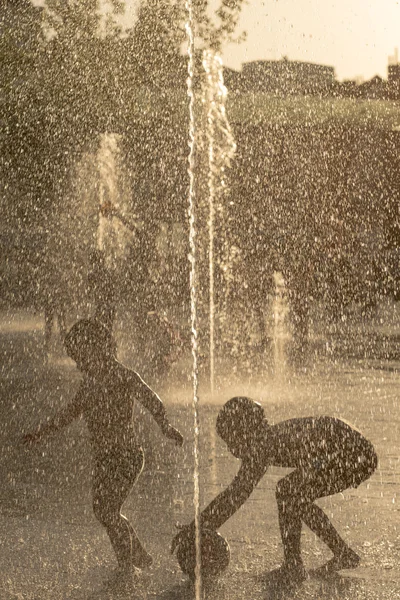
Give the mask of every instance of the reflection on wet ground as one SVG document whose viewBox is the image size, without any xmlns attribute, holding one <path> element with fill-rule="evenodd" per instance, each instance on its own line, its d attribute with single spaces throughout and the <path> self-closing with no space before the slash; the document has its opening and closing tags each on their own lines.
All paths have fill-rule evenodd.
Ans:
<svg viewBox="0 0 400 600">
<path fill-rule="evenodd" d="M 169 407 L 171 418 L 185 433 L 186 441 L 184 449 L 177 449 L 164 441 L 147 416 L 138 411 L 143 418 L 142 433 L 146 454 L 146 467 L 124 509 L 155 558 L 154 566 L 131 582 L 112 581 L 116 564 L 106 535 L 92 514 L 90 492 L 91 465 L 86 430 L 80 421 L 55 437 L 29 451 L 17 443 L 23 428 L 44 418 L 71 397 L 78 384 L 78 375 L 71 364 L 62 362 L 41 366 L 37 358 L 1 373 L 0 475 L 3 483 L 0 493 L 0 522 L 3 538 L 0 554 L 0 600 L 102 600 L 114 598 L 158 598 L 164 600 L 188 600 L 194 597 L 192 586 L 182 574 L 168 548 L 177 522 L 187 522 L 193 516 L 190 382 L 181 380 L 179 386 L 170 385 L 160 392 Z M 213 431 L 218 407 L 233 394 L 245 393 L 261 401 L 271 423 L 290 417 L 314 414 L 339 415 L 355 424 L 375 444 L 380 460 L 378 470 L 366 484 L 320 502 L 342 534 L 362 557 L 362 567 L 327 579 L 314 574 L 301 586 L 288 588 L 276 573 L 282 557 L 274 494 L 276 482 L 287 471 L 275 468 L 268 472 L 246 504 L 220 529 L 231 545 L 231 563 L 223 577 L 207 587 L 206 600 L 345 599 L 391 600 L 400 597 L 400 542 L 398 492 L 400 480 L 400 450 L 399 375 L 396 368 L 388 370 L 374 368 L 361 362 L 345 362 L 337 365 L 321 365 L 309 373 L 288 376 L 278 387 L 271 377 L 260 384 L 261 377 L 244 380 L 230 376 L 216 382 L 216 399 L 201 393 L 201 451 L 202 505 L 206 503 L 231 481 L 239 466 Z M 302 539 L 303 556 L 308 569 L 315 569 L 329 558 L 329 551 L 304 527 Z M 16 345 L 22 340 L 12 337 Z"/>
</svg>

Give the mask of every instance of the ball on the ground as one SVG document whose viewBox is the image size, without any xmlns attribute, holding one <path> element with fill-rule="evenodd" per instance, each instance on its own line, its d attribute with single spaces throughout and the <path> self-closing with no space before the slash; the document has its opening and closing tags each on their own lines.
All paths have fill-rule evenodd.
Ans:
<svg viewBox="0 0 400 600">
<path fill-rule="evenodd" d="M 230 548 L 228 542 L 218 532 L 211 530 L 202 530 L 200 547 L 201 549 L 201 574 L 203 578 L 215 577 L 219 575 L 228 567 L 230 559 Z M 180 568 L 186 574 L 193 580 L 195 578 L 196 556 L 196 551 L 195 536 L 193 535 L 179 545 L 177 551 L 177 557 Z"/>
</svg>

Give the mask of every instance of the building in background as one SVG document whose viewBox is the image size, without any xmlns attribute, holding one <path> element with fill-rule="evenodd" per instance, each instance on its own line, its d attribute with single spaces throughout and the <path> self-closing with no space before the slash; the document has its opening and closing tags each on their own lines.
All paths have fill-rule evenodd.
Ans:
<svg viewBox="0 0 400 600">
<path fill-rule="evenodd" d="M 400 99 L 400 66 L 399 59 L 398 48 L 396 48 L 393 56 L 389 56 L 388 63 L 388 85 L 390 97 L 393 99 Z"/>
<path fill-rule="evenodd" d="M 335 71 L 333 67 L 311 63 L 298 61 L 291 61 L 285 57 L 277 61 L 264 60 L 254 61 L 243 64 L 242 73 L 242 84 L 247 91 L 270 93 L 280 95 L 329 95 L 335 84 Z"/>
</svg>

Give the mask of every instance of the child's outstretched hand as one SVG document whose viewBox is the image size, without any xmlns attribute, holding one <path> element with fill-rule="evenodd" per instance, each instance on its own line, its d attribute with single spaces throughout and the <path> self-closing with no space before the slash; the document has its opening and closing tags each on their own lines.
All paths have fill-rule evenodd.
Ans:
<svg viewBox="0 0 400 600">
<path fill-rule="evenodd" d="M 166 424 L 162 429 L 162 433 L 168 438 L 174 441 L 175 441 L 176 445 L 177 445 L 181 447 L 183 443 L 183 437 L 179 431 L 171 425 L 170 424 Z"/>
</svg>

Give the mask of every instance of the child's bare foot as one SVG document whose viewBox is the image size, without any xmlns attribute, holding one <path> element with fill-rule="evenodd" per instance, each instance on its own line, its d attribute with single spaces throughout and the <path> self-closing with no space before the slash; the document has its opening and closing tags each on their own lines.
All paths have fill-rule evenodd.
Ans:
<svg viewBox="0 0 400 600">
<path fill-rule="evenodd" d="M 337 571 L 344 569 L 352 569 L 356 568 L 359 564 L 361 559 L 359 555 L 350 548 L 347 548 L 340 553 L 336 554 L 333 558 L 324 565 L 323 568 L 326 572 L 330 572 Z"/>
</svg>

